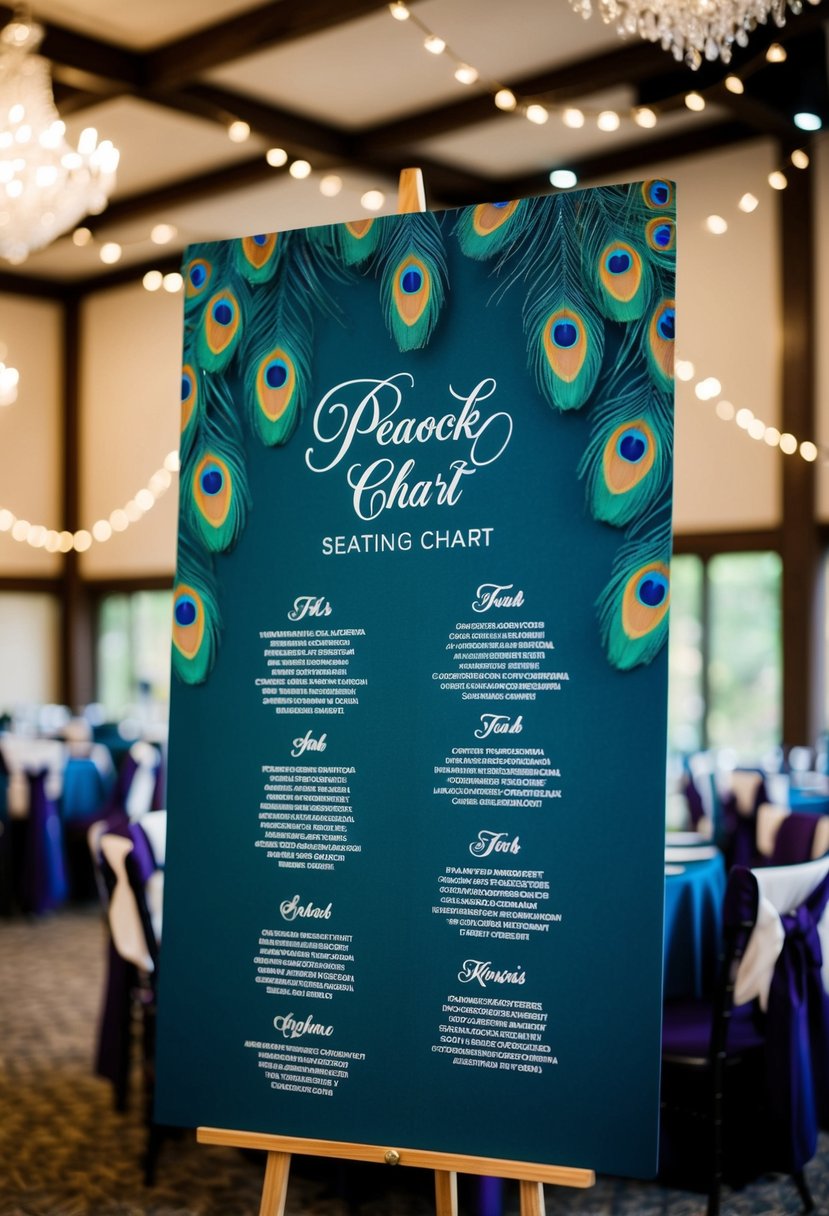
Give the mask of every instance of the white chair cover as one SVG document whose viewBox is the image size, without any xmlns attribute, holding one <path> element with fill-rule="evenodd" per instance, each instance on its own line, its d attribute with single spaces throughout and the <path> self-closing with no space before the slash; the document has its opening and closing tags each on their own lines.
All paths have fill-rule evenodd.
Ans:
<svg viewBox="0 0 829 1216">
<path fill-rule="evenodd" d="M 759 892 L 758 912 L 756 924 L 737 973 L 734 998 L 735 1006 L 757 998 L 762 1009 L 766 1010 L 775 964 L 782 950 L 785 937 L 781 916 L 795 910 L 818 885 L 829 871 L 829 856 L 802 864 L 753 870 Z M 829 907 L 819 922 L 818 930 L 824 959 L 822 973 L 824 986 L 829 992 Z"/>
<path fill-rule="evenodd" d="M 116 881 L 110 899 L 108 910 L 109 925 L 115 947 L 121 957 L 147 972 L 152 972 L 154 968 L 148 949 L 135 898 L 126 870 L 126 858 L 133 848 L 132 841 L 125 837 L 106 832 L 100 839 L 101 852 L 114 873 Z"/>
</svg>

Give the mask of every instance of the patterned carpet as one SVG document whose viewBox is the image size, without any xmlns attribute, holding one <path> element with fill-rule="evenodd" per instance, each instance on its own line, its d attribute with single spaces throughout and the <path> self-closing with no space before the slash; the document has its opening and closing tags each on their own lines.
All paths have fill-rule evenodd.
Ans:
<svg viewBox="0 0 829 1216">
<path fill-rule="evenodd" d="M 137 1095 L 128 1114 L 115 1113 L 110 1085 L 92 1075 L 92 1061 L 105 954 L 104 930 L 96 911 L 73 911 L 35 922 L 0 922 L 0 1216 L 257 1216 L 263 1173 L 262 1162 L 231 1150 L 198 1146 L 190 1134 L 164 1143 L 155 1188 L 145 1189 L 139 1163 L 145 1142 Z M 288 1216 L 426 1216 L 434 1211 L 429 1175 L 416 1171 L 400 1171 L 390 1177 L 388 1167 L 343 1167 L 300 1159 L 296 1161 L 288 1193 Z M 547 1188 L 547 1216 L 702 1216 L 706 1206 L 701 1196 L 645 1184 L 602 1178 L 591 1192 Z M 724 1190 L 723 1216 L 787 1216 L 801 1211 L 791 1180 L 771 1176 L 738 1193 Z M 819 1212 L 829 1216 L 829 1138 L 823 1137 L 820 1152 L 805 1171 Z M 467 1216 L 480 1216 L 476 1183 L 462 1179 L 462 1207 Z M 505 1184 L 504 1214 L 516 1216 L 518 1208 L 516 1184 Z"/>
</svg>

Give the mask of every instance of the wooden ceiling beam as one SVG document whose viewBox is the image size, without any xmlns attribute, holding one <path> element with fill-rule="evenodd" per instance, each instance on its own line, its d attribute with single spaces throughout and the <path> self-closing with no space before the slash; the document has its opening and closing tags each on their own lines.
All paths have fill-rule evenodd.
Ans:
<svg viewBox="0 0 829 1216">
<path fill-rule="evenodd" d="M 625 145 L 614 151 L 568 163 L 581 181 L 586 183 L 601 177 L 626 175 L 649 167 L 661 161 L 666 162 L 708 152 L 758 137 L 757 132 L 738 122 L 722 122 L 693 128 L 683 133 Z M 487 196 L 491 201 L 549 192 L 550 188 L 548 176 L 542 172 L 499 179 Z"/>
<path fill-rule="evenodd" d="M 88 89 L 94 92 L 102 88 L 109 89 L 115 82 L 123 91 L 131 91 L 141 86 L 143 73 L 143 58 L 141 54 L 102 40 L 81 33 L 56 23 L 41 21 L 45 29 L 44 39 L 38 52 L 53 64 L 53 75 L 77 88 Z M 7 24 L 15 15 L 14 7 L 0 3 L 0 26 Z"/>
<path fill-rule="evenodd" d="M 213 85 L 197 84 L 175 92 L 151 92 L 146 99 L 174 108 L 186 109 L 225 126 L 236 118 L 248 122 L 254 133 L 287 147 L 295 154 L 315 152 L 342 161 L 350 159 L 353 154 L 352 138 L 348 132 L 304 116 Z"/>
<path fill-rule="evenodd" d="M 146 58 L 146 78 L 148 86 L 154 89 L 167 89 L 177 87 L 210 69 L 257 52 L 331 29 L 387 7 L 385 0 L 304 0 L 300 3 L 285 2 L 277 3 L 270 0 L 256 8 L 169 43 L 148 54 Z"/>
</svg>

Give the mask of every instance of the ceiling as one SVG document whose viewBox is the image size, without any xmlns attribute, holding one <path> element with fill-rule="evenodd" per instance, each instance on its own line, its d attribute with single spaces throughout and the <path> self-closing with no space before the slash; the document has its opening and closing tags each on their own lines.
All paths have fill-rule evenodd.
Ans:
<svg viewBox="0 0 829 1216">
<path fill-rule="evenodd" d="M 173 269 L 188 242 L 365 216 L 360 197 L 371 188 L 385 192 L 384 211 L 395 210 L 397 176 L 402 166 L 422 165 L 430 205 L 450 205 L 548 190 L 551 168 L 572 167 L 582 180 L 636 175 L 637 167 L 762 136 L 778 138 L 786 150 L 804 144 L 791 115 L 808 103 L 829 121 L 825 31 L 829 21 L 829 0 L 810 5 L 782 29 L 759 27 L 728 69 L 718 62 L 694 73 L 658 47 L 637 38 L 624 42 L 595 16 L 587 22 L 572 12 L 567 0 L 407 0 L 412 19 L 398 22 L 379 0 L 122 0 L 37 0 L 33 13 L 47 28 L 41 52 L 51 61 L 56 99 L 71 140 L 90 125 L 122 151 L 117 184 L 107 211 L 87 221 L 94 238 L 83 248 L 67 237 L 0 275 L 3 286 L 83 290 L 107 279 L 120 281 L 154 267 Z M 479 70 L 478 84 L 459 84 L 449 54 L 431 55 L 423 49 L 424 30 L 439 34 L 458 58 Z M 508 87 L 518 97 L 520 112 L 501 113 L 492 100 L 498 87 Z M 657 126 L 647 131 L 631 120 L 632 108 L 645 103 L 659 114 Z M 590 112 L 582 129 L 569 129 L 560 118 L 564 106 L 578 106 Z M 623 115 L 619 130 L 602 132 L 591 115 L 611 108 Z M 119 264 L 105 267 L 98 256 L 104 241 L 118 241 L 124 250 Z M 543 103 L 550 111 L 549 122 L 534 126 L 520 111 L 526 103 Z M 244 143 L 231 143 L 226 129 L 235 118 L 249 123 L 252 133 Z M 149 235 L 158 222 L 176 226 L 177 236 L 162 248 Z M 787 63 L 768 66 L 764 53 L 773 40 L 786 45 Z M 683 99 L 692 88 L 705 95 L 705 112 L 691 113 Z M 295 181 L 288 168 L 297 157 L 311 162 L 310 177 Z M 324 197 L 319 181 L 331 173 L 342 180 L 337 196 Z M 740 97 L 722 85 L 728 71 L 736 71 L 746 86 Z M 288 164 L 272 168 L 264 154 L 273 146 L 286 150 Z M 0 24 L 11 18 L 11 9 L 0 4 Z"/>
</svg>

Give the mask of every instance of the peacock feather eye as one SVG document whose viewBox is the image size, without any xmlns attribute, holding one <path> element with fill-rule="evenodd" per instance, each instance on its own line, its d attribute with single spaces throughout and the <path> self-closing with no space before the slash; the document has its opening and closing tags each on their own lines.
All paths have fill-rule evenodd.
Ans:
<svg viewBox="0 0 829 1216">
<path fill-rule="evenodd" d="M 599 518 L 612 522 L 626 519 L 628 511 L 635 509 L 635 503 L 622 507 L 621 498 L 644 482 L 653 467 L 657 449 L 657 442 L 651 426 L 643 419 L 625 421 L 615 428 L 605 441 L 602 458 L 603 486 L 613 498 L 609 501 L 603 499 L 593 504 Z"/>
<path fill-rule="evenodd" d="M 647 206 L 653 209 L 663 209 L 672 205 L 673 201 L 673 184 L 663 179 L 652 179 L 643 183 L 642 190 L 644 200 Z"/>
<path fill-rule="evenodd" d="M 673 341 L 675 337 L 675 309 L 672 307 L 666 307 L 660 314 L 657 320 L 657 328 L 660 335 L 665 341 Z"/>
<path fill-rule="evenodd" d="M 657 252 L 669 252 L 674 249 L 676 231 L 674 222 L 671 218 L 664 216 L 657 216 L 650 220 L 645 227 L 646 240 L 650 248 Z"/>
<path fill-rule="evenodd" d="M 209 371 L 222 371 L 232 357 L 241 331 L 241 315 L 238 301 L 234 293 L 226 288 L 214 294 L 205 309 L 200 337 L 200 362 Z"/>
<path fill-rule="evenodd" d="M 671 300 L 663 300 L 653 312 L 648 328 L 646 349 L 649 363 L 658 381 L 667 384 L 673 380 L 675 326 L 675 302 Z"/>
<path fill-rule="evenodd" d="M 413 264 L 405 267 L 401 272 L 399 279 L 401 290 L 408 295 L 416 294 L 421 288 L 423 283 L 423 276 L 417 266 Z"/>
<path fill-rule="evenodd" d="M 622 604 L 622 625 L 625 633 L 629 639 L 640 639 L 652 633 L 663 621 L 669 606 L 669 568 L 664 562 L 651 562 L 632 573 L 625 587 Z"/>
<path fill-rule="evenodd" d="M 626 429 L 617 441 L 616 450 L 622 459 L 632 464 L 639 463 L 644 457 L 648 449 L 648 438 L 641 429 L 633 427 Z"/>
<path fill-rule="evenodd" d="M 577 326 L 569 319 L 555 321 L 550 328 L 550 337 L 555 346 L 562 349 L 569 349 L 573 347 L 578 340 L 579 334 Z"/>
<path fill-rule="evenodd" d="M 224 485 L 224 476 L 221 469 L 216 464 L 212 464 L 205 467 L 202 471 L 200 477 L 200 485 L 203 492 L 208 495 L 212 496 L 220 493 Z"/>
<path fill-rule="evenodd" d="M 266 353 L 259 363 L 256 373 L 255 385 L 256 401 L 259 409 L 269 423 L 275 423 L 295 404 L 297 395 L 297 381 L 295 364 L 286 351 L 279 346 Z M 274 441 L 265 435 L 267 441 Z M 285 418 L 286 423 L 292 419 Z"/>
<path fill-rule="evenodd" d="M 259 234 L 242 238 L 237 247 L 241 252 L 241 257 L 237 257 L 237 263 L 242 273 L 249 281 L 260 282 L 270 278 L 276 268 L 278 248 L 278 234 Z"/>
<path fill-rule="evenodd" d="M 636 597 L 642 605 L 648 608 L 658 608 L 668 596 L 668 579 L 657 572 L 652 572 L 643 576 L 636 585 Z"/>
<path fill-rule="evenodd" d="M 186 364 L 182 367 L 181 384 L 181 431 L 183 432 L 187 429 L 197 405 L 197 382 L 195 370 L 191 365 Z"/>
<path fill-rule="evenodd" d="M 182 627 L 187 627 L 191 625 L 196 621 L 198 613 L 197 607 L 195 601 L 190 594 L 181 594 L 176 600 L 174 608 L 174 614 L 176 623 Z"/>
<path fill-rule="evenodd" d="M 196 299 L 202 296 L 208 287 L 212 273 L 212 264 L 204 258 L 194 258 L 187 265 L 184 272 L 185 286 L 185 297 L 190 300 Z"/>
<path fill-rule="evenodd" d="M 431 293 L 431 277 L 429 269 L 421 258 L 409 254 L 397 267 L 393 280 L 392 301 L 397 319 L 403 324 L 404 330 L 411 330 L 421 318 L 429 305 Z"/>
<path fill-rule="evenodd" d="M 616 247 L 606 254 L 604 264 L 608 272 L 612 275 L 621 275 L 627 272 L 632 266 L 632 258 L 629 252 L 623 247 Z"/>
</svg>

